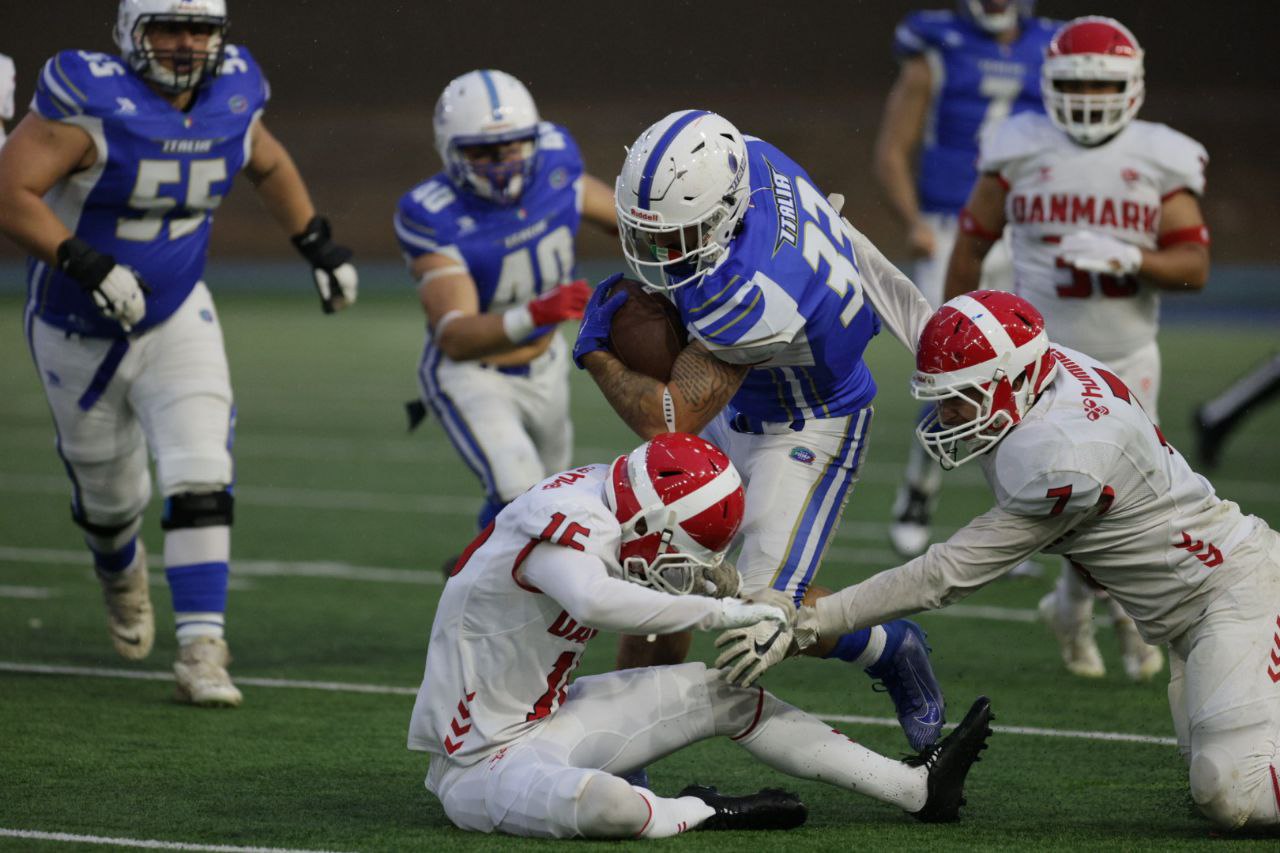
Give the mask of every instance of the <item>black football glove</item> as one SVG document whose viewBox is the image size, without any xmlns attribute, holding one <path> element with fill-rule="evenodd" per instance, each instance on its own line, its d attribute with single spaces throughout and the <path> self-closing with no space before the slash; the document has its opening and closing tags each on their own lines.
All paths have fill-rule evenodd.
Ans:
<svg viewBox="0 0 1280 853">
<path fill-rule="evenodd" d="M 332 313 L 354 303 L 357 297 L 358 274 L 350 260 L 353 254 L 351 250 L 332 241 L 330 225 L 324 217 L 314 216 L 301 233 L 292 237 L 291 241 L 312 267 L 315 284 L 325 313 Z"/>
<path fill-rule="evenodd" d="M 118 321 L 127 333 L 142 320 L 146 312 L 145 294 L 151 292 L 129 267 L 117 264 L 113 256 L 98 252 L 82 239 L 72 236 L 58 246 L 56 254 L 58 269 L 77 282 L 92 299 L 99 310 L 104 316 Z"/>
</svg>

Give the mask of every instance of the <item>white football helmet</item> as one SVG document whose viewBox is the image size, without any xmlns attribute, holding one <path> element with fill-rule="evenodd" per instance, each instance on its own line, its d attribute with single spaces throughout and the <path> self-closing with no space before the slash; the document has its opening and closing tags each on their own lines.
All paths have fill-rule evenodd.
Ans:
<svg viewBox="0 0 1280 853">
<path fill-rule="evenodd" d="M 534 167 L 540 118 L 534 101 L 525 86 L 513 76 L 499 70 L 475 70 L 456 78 L 446 86 L 436 104 L 433 124 L 436 146 L 447 173 L 457 187 L 499 204 L 510 204 L 518 199 L 528 183 Z M 490 163 L 471 163 L 462 149 L 470 146 L 495 145 L 518 141 L 523 143 L 519 159 Z"/>
<path fill-rule="evenodd" d="M 1118 21 L 1107 17 L 1087 16 L 1069 22 L 1058 31 L 1047 48 L 1041 74 L 1042 96 L 1049 116 L 1053 123 L 1082 145 L 1096 145 L 1109 139 L 1124 128 L 1137 114 L 1144 99 L 1144 54 L 1133 34 Z M 1092 94 L 1064 92 L 1060 85 L 1077 81 L 1100 81 L 1120 83 L 1120 92 Z"/>
<path fill-rule="evenodd" d="M 622 527 L 619 559 L 625 579 L 676 595 L 702 592 L 698 582 L 706 579 L 706 573 L 720 565 L 742 522 L 746 499 L 739 473 L 721 449 L 697 436 L 681 433 L 663 433 L 612 463 L 604 498 Z"/>
<path fill-rule="evenodd" d="M 222 63 L 228 21 L 226 0 L 120 0 L 114 37 L 123 57 L 138 74 L 164 91 L 174 94 L 193 89 L 203 81 L 217 75 Z M 193 53 L 189 58 L 173 53 L 163 56 L 152 47 L 147 37 L 147 29 L 152 23 L 183 22 L 211 27 L 212 31 L 206 51 Z M 187 65 L 187 70 L 166 67 L 161 58 L 173 61 L 175 57 L 183 60 L 179 65 Z"/>
<path fill-rule="evenodd" d="M 1056 374 L 1057 362 L 1050 349 L 1041 313 L 1025 299 L 1004 291 L 981 290 L 958 296 L 944 304 L 930 319 L 921 333 L 910 391 L 917 400 L 935 403 L 935 410 L 916 427 L 917 437 L 927 452 L 950 470 L 993 448 L 1008 431 L 1018 424 Z M 962 423 L 943 423 L 942 408 L 950 399 L 973 407 L 974 415 Z"/>
<path fill-rule="evenodd" d="M 750 191 L 747 149 L 742 135 L 730 122 L 715 113 L 699 110 L 686 110 L 670 114 L 644 131 L 629 149 L 614 190 L 623 252 L 635 274 L 646 286 L 662 292 L 697 282 L 722 258 L 746 210 Z"/>
</svg>

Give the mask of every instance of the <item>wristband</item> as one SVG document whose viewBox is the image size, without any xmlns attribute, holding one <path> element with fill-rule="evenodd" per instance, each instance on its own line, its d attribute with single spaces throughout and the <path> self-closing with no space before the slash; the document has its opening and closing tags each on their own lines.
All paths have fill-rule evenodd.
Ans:
<svg viewBox="0 0 1280 853">
<path fill-rule="evenodd" d="M 668 432 L 676 433 L 676 419 L 675 406 L 669 388 L 664 386 L 662 401 L 663 416 Z"/>
<path fill-rule="evenodd" d="M 504 332 L 510 342 L 518 344 L 525 340 L 536 327 L 530 312 L 527 306 L 521 306 L 507 310 L 502 316 L 502 321 Z"/>
<path fill-rule="evenodd" d="M 446 326 L 451 322 L 462 316 L 466 313 L 459 309 L 454 309 L 447 312 L 436 324 L 432 333 L 433 338 L 437 340 L 441 337 Z"/>
</svg>

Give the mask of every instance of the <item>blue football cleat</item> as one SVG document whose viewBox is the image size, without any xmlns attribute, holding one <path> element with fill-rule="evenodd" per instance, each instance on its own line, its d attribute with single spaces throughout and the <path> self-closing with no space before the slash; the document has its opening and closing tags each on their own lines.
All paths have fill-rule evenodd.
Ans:
<svg viewBox="0 0 1280 853">
<path fill-rule="evenodd" d="M 647 790 L 652 790 L 649 775 L 647 771 L 647 767 L 641 767 L 625 774 L 619 774 L 626 782 L 633 786 L 643 788 Z"/>
<path fill-rule="evenodd" d="M 922 751 L 936 742 L 941 734 L 945 718 L 945 700 L 931 667 L 925 632 L 916 624 L 907 620 L 896 620 L 883 626 L 888 636 L 884 652 L 878 662 L 864 671 L 877 680 L 890 695 L 899 721 L 912 749 Z"/>
</svg>

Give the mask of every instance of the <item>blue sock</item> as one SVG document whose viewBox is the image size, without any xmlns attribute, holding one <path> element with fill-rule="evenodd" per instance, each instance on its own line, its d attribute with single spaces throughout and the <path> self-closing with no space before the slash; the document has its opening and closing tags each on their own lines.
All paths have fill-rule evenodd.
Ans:
<svg viewBox="0 0 1280 853">
<path fill-rule="evenodd" d="M 825 657 L 838 659 L 848 662 L 855 662 L 865 649 L 869 641 L 871 632 L 871 628 L 865 628 L 857 631 L 845 634 L 838 638 L 836 645 Z"/>
<path fill-rule="evenodd" d="M 92 550 L 95 566 L 99 571 L 107 573 L 117 573 L 129 567 L 135 559 L 137 548 L 137 539 L 135 535 L 119 550 L 112 553 L 102 553 Z"/>
<path fill-rule="evenodd" d="M 867 673 L 873 677 L 882 677 L 882 673 L 876 669 L 883 664 L 890 663 L 910 630 L 912 623 L 904 619 L 900 619 L 886 623 L 882 626 L 886 635 L 884 646 L 877 660 L 866 668 Z"/>
</svg>

